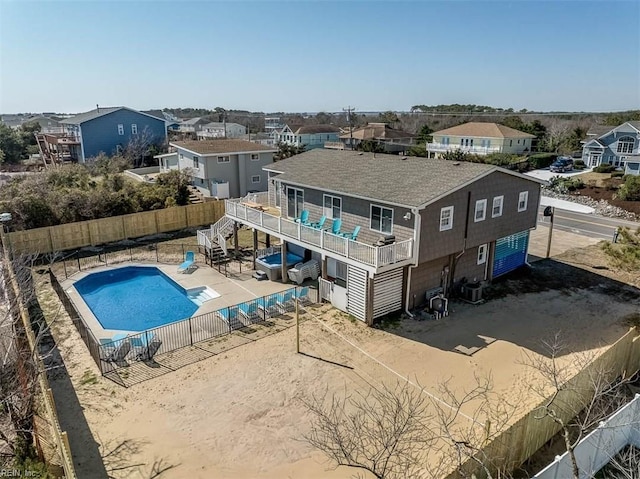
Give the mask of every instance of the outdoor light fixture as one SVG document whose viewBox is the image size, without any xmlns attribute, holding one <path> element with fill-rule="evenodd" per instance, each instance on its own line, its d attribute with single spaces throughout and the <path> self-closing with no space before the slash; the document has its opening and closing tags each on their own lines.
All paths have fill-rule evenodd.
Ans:
<svg viewBox="0 0 640 479">
<path fill-rule="evenodd" d="M 403 216 L 403 219 L 407 221 L 411 219 L 411 214 L 412 213 L 408 212 Z"/>
</svg>

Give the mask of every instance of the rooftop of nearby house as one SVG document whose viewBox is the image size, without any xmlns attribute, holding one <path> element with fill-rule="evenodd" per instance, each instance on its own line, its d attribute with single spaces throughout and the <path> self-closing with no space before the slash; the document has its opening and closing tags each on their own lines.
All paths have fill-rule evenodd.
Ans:
<svg viewBox="0 0 640 479">
<path fill-rule="evenodd" d="M 348 131 L 339 137 L 345 139 L 353 137 L 353 138 L 359 140 L 371 140 L 375 139 L 377 140 L 411 138 L 415 137 L 416 135 L 400 130 L 392 129 L 387 123 L 368 123 L 366 126 L 354 129 L 352 133 Z"/>
<path fill-rule="evenodd" d="M 334 125 L 320 124 L 315 125 L 287 125 L 292 132 L 297 135 L 306 134 L 339 133 L 340 129 Z"/>
<path fill-rule="evenodd" d="M 200 155 L 228 154 L 233 153 L 258 152 L 275 152 L 277 149 L 256 143 L 237 139 L 224 139 L 216 139 L 201 141 L 189 140 L 191 141 L 181 141 L 171 142 L 170 145 L 179 148 L 187 150 Z"/>
<path fill-rule="evenodd" d="M 236 126 L 243 127 L 243 125 L 231 122 L 223 123 L 225 122 L 211 122 L 204 125 L 203 124 L 203 128 L 222 128 L 226 125 L 227 127 L 232 126 Z"/>
<path fill-rule="evenodd" d="M 78 114 L 72 117 L 63 120 L 59 123 L 68 124 L 80 124 L 94 119 L 114 112 L 126 108 L 121 106 L 119 107 L 99 107 L 90 111 Z"/>
<path fill-rule="evenodd" d="M 435 132 L 431 135 L 437 136 L 446 135 L 486 138 L 535 138 L 535 136 L 497 123 L 481 122 L 468 122 L 463 124 Z"/>
<path fill-rule="evenodd" d="M 583 141 L 583 143 L 586 143 L 593 139 L 597 139 L 601 138 L 616 129 L 626 124 L 630 125 L 632 127 L 640 132 L 640 121 L 629 121 L 621 124 L 617 126 L 593 124 L 586 133 L 586 137 Z"/>
<path fill-rule="evenodd" d="M 195 125 L 207 120 L 201 117 L 196 117 L 190 119 L 181 121 L 180 124 L 185 125 Z"/>
<path fill-rule="evenodd" d="M 538 183 L 532 178 L 491 165 L 466 162 L 455 162 L 444 160 L 381 154 L 364 153 L 353 151 L 315 149 L 268 166 L 265 170 L 281 173 L 276 177 L 283 182 L 351 196 L 355 196 L 406 207 L 417 207 L 433 201 L 495 171 L 499 171 Z"/>
</svg>

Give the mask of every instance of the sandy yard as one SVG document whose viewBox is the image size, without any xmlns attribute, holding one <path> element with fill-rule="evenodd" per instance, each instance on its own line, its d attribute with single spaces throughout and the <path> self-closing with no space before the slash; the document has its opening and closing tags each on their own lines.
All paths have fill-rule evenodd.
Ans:
<svg viewBox="0 0 640 479">
<path fill-rule="evenodd" d="M 402 320 L 382 330 L 369 328 L 325 306 L 308 308 L 300 327 L 302 355 L 295 352 L 295 326 L 126 389 L 102 377 L 44 276 L 37 275 L 40 305 L 50 318 L 58 317 L 52 328 L 65 366 L 54 372 L 52 383 L 63 429 L 68 431 L 79 478 L 148 478 L 154 464 L 169 467 L 159 478 L 348 478 L 354 473 L 348 468 L 335 468 L 325 457 L 300 439 L 309 429 L 310 416 L 299 399 L 327 391 L 340 393 L 366 390 L 370 385 L 391 384 L 404 375 L 425 387 L 428 393 L 438 395 L 437 384 L 447 379 L 458 392 L 473 385 L 473 372 L 492 373 L 495 392 L 523 406 L 539 402 L 527 394 L 524 380 L 526 367 L 521 364 L 523 353 L 542 354 L 540 340 L 562 330 L 572 352 L 601 351 L 629 330 L 622 318 L 638 309 L 639 291 L 601 276 L 602 272 L 615 276 L 614 271 L 594 270 L 583 263 L 598 263 L 598 246 L 589 246 L 579 254 L 571 252 L 560 255 L 567 263 L 545 260 L 534 263 L 533 274 L 496 284 L 490 300 L 480 306 L 453 302 L 451 315 L 443 321 Z M 479 348 L 474 355 L 460 354 L 454 348 Z M 569 352 L 562 359 L 572 361 Z"/>
</svg>

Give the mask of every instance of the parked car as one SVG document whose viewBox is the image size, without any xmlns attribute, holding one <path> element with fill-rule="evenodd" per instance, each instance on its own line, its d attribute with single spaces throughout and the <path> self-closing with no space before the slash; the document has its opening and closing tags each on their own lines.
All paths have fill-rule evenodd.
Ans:
<svg viewBox="0 0 640 479">
<path fill-rule="evenodd" d="M 550 165 L 550 170 L 553 172 L 565 172 L 573 170 L 573 159 L 564 157 L 560 157 Z"/>
</svg>

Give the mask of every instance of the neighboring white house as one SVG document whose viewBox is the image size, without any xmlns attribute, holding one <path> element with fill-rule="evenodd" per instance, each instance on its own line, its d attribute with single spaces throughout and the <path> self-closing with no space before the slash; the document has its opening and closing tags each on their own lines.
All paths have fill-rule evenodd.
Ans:
<svg viewBox="0 0 640 479">
<path fill-rule="evenodd" d="M 488 155 L 494 153 L 502 153 L 523 154 L 531 151 L 532 142 L 536 137 L 532 135 L 500 124 L 485 122 L 470 122 L 432 133 L 433 141 L 426 146 L 430 157 L 440 158 L 444 152 L 459 150 L 464 152 L 479 155 Z"/>
<path fill-rule="evenodd" d="M 209 122 L 205 119 L 200 117 L 196 117 L 191 119 L 185 120 L 180 123 L 178 127 L 178 131 L 186 133 L 196 133 L 202 129 L 202 126 Z"/>
<path fill-rule="evenodd" d="M 239 138 L 246 134 L 246 127 L 243 125 L 235 123 L 215 122 L 211 122 L 203 125 L 197 133 L 198 139 L 225 138 Z"/>
<path fill-rule="evenodd" d="M 285 125 L 281 131 L 277 132 L 274 129 L 273 135 L 276 143 L 279 142 L 299 147 L 304 146 L 307 150 L 324 147 L 325 142 L 337 142 L 339 139 L 340 129 L 332 125 L 311 125 L 303 126 Z"/>
<path fill-rule="evenodd" d="M 616 167 L 623 168 L 626 174 L 640 175 L 640 121 L 630 121 L 609 129 L 604 133 L 598 136 L 593 136 L 584 141 L 583 148 L 582 159 L 588 167 L 594 167 L 604 164 L 610 164 Z"/>
</svg>

